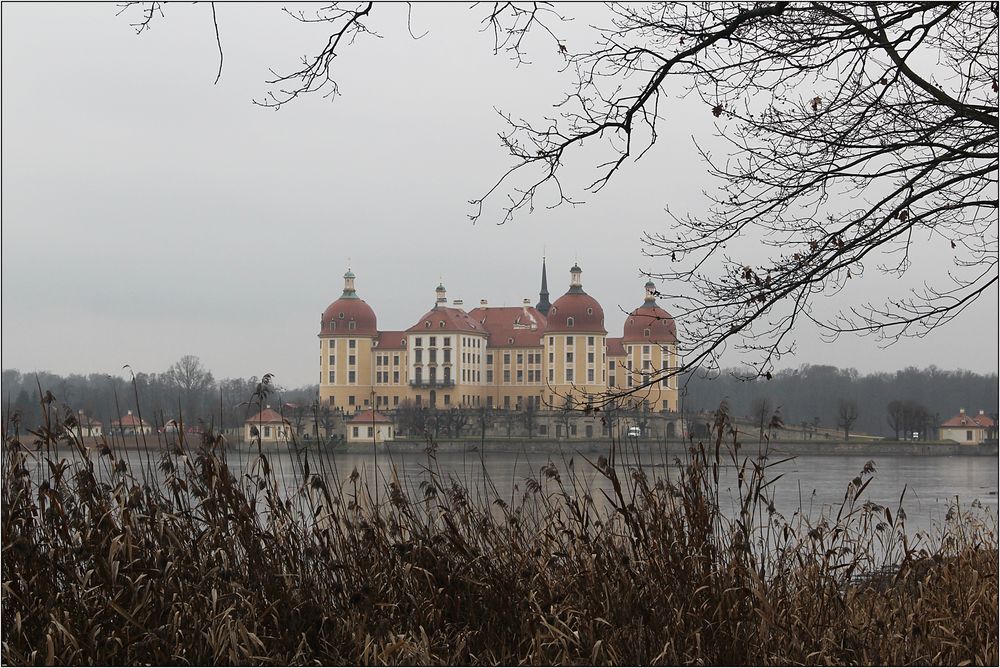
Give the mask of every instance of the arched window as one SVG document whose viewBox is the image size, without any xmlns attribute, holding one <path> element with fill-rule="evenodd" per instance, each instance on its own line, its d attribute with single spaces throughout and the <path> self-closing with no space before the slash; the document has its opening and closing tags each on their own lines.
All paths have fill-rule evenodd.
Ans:
<svg viewBox="0 0 1000 668">
<path fill-rule="evenodd" d="M 344 311 L 339 313 L 339 318 L 342 319 L 345 317 Z"/>
<path fill-rule="evenodd" d="M 445 326 L 445 321 L 441 320 L 443 321 L 439 321 L 439 326 L 440 328 L 444 328 Z"/>
<path fill-rule="evenodd" d="M 567 327 L 573 327 L 574 325 L 574 318 L 572 317 L 567 317 L 566 322 Z"/>
<path fill-rule="evenodd" d="M 429 328 L 430 327 L 430 323 L 429 321 L 425 321 L 425 328 Z"/>
<path fill-rule="evenodd" d="M 593 313 L 593 309 L 592 307 L 588 307 L 587 309 L 587 313 L 588 315 L 592 315 Z"/>
</svg>

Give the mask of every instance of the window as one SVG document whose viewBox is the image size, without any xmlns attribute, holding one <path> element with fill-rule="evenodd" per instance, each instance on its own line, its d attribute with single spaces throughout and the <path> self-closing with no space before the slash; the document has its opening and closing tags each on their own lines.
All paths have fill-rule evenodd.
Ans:
<svg viewBox="0 0 1000 668">
<path fill-rule="evenodd" d="M 398 354 L 393 356 L 393 365 L 399 365 L 400 359 L 399 355 Z"/>
<path fill-rule="evenodd" d="M 517 372 L 517 382 L 523 382 L 524 377 L 523 376 L 523 371 L 519 370 Z"/>
<path fill-rule="evenodd" d="M 566 338 L 565 342 L 567 346 L 572 346 L 574 342 L 573 340 L 573 336 L 566 336 Z"/>
<path fill-rule="evenodd" d="M 505 383 L 509 383 L 511 378 L 509 370 L 504 370 L 503 375 L 503 382 Z"/>
<path fill-rule="evenodd" d="M 348 328 L 349 330 L 353 330 L 356 329 L 356 322 L 352 320 L 348 324 Z"/>
<path fill-rule="evenodd" d="M 665 411 L 669 410 L 669 405 L 667 400 L 663 400 L 662 403 L 662 410 Z"/>
<path fill-rule="evenodd" d="M 437 359 L 437 349 L 432 347 L 429 351 L 429 362 L 436 365 Z"/>
<path fill-rule="evenodd" d="M 349 339 L 348 343 L 348 347 L 351 349 L 355 349 L 356 347 L 356 340 L 354 339 Z"/>
<path fill-rule="evenodd" d="M 493 354 L 489 352 L 486 356 L 486 361 L 487 365 L 492 365 L 493 363 Z"/>
<path fill-rule="evenodd" d="M 328 362 L 331 367 L 335 364 L 335 356 L 331 354 L 330 356 L 329 354 Z"/>
<path fill-rule="evenodd" d="M 488 383 L 492 383 L 493 381 L 493 371 L 491 370 L 487 370 L 486 375 L 486 382 Z"/>
<path fill-rule="evenodd" d="M 356 364 L 356 356 L 354 355 L 349 355 L 348 363 L 351 367 L 352 366 Z"/>
<path fill-rule="evenodd" d="M 608 370 L 609 370 L 613 371 L 615 368 L 615 363 L 612 361 L 608 363 Z"/>
<path fill-rule="evenodd" d="M 400 377 L 400 375 L 398 371 L 394 371 L 396 372 L 393 372 L 393 382 L 395 383 L 399 383 Z"/>
<path fill-rule="evenodd" d="M 329 326 L 329 328 L 331 331 L 335 331 L 336 329 L 336 322 L 334 321 L 330 321 Z"/>
<path fill-rule="evenodd" d="M 610 375 L 608 381 L 609 387 L 615 387 L 616 385 L 616 380 L 614 375 Z"/>
<path fill-rule="evenodd" d="M 588 369 L 587 374 L 587 378 L 588 382 L 594 382 L 594 369 L 590 368 L 592 369 Z"/>
<path fill-rule="evenodd" d="M 451 346 L 450 337 L 444 337 L 443 340 L 443 345 L 446 347 Z"/>
<path fill-rule="evenodd" d="M 547 435 L 547 425 L 542 424 L 538 426 L 538 433 L 541 435 Z"/>
<path fill-rule="evenodd" d="M 450 405 L 450 395 L 444 395 L 444 405 Z"/>
<path fill-rule="evenodd" d="M 587 355 L 587 360 L 590 364 L 594 363 L 594 353 L 592 352 L 588 352 Z"/>
<path fill-rule="evenodd" d="M 566 322 L 567 327 L 573 327 L 574 325 L 574 318 L 572 317 L 567 317 Z"/>
<path fill-rule="evenodd" d="M 439 326 L 440 328 L 444 328 L 445 326 L 445 321 L 441 320 L 443 321 L 439 321 Z"/>
<path fill-rule="evenodd" d="M 263 436 L 268 439 L 271 435 L 271 428 L 268 426 L 264 426 L 263 429 Z M 968 433 L 971 435 L 971 432 Z M 971 437 L 970 435 L 970 439 L 971 441 Z"/>
<path fill-rule="evenodd" d="M 352 428 L 352 433 L 353 437 L 359 437 L 359 427 L 355 426 L 353 427 Z"/>
<path fill-rule="evenodd" d="M 355 405 L 355 396 L 351 394 L 348 398 L 348 404 L 351 406 Z"/>
<path fill-rule="evenodd" d="M 651 368 L 651 364 L 650 360 L 643 360 L 643 369 L 647 370 Z"/>
<path fill-rule="evenodd" d="M 354 371 L 350 371 L 348 375 L 349 377 L 348 381 L 352 384 L 356 382 L 356 372 Z"/>
<path fill-rule="evenodd" d="M 369 426 L 367 428 L 367 435 L 370 439 L 373 435 L 373 427 Z"/>
<path fill-rule="evenodd" d="M 649 355 L 650 351 L 650 346 L 648 345 L 643 345 L 642 348 L 642 354 L 645 355 Z"/>
<path fill-rule="evenodd" d="M 335 372 L 333 371 L 329 371 L 328 378 L 328 382 L 330 383 L 334 383 L 335 381 Z"/>
<path fill-rule="evenodd" d="M 505 396 L 503 401 L 504 405 L 504 409 L 509 409 L 510 407 L 510 396 Z"/>
<path fill-rule="evenodd" d="M 589 336 L 587 341 L 587 345 L 590 346 L 594 346 L 595 344 L 595 337 L 591 336 Z"/>
<path fill-rule="evenodd" d="M 416 337 L 415 340 L 415 346 L 418 347 L 422 346 L 422 338 L 420 337 Z"/>
<path fill-rule="evenodd" d="M 572 352 L 566 352 L 566 362 L 571 364 L 574 360 L 574 353 Z"/>
<path fill-rule="evenodd" d="M 549 364 L 553 364 L 554 362 L 554 354 L 553 352 L 549 352 Z"/>
<path fill-rule="evenodd" d="M 523 354 L 518 353 L 516 356 L 516 362 L 519 366 L 523 364 Z"/>
<path fill-rule="evenodd" d="M 550 368 L 549 371 L 548 377 L 549 382 L 554 382 L 554 370 Z"/>
<path fill-rule="evenodd" d="M 643 336 L 645 337 L 649 337 L 651 334 L 651 330 L 648 328 L 647 328 L 643 330 Z"/>
<path fill-rule="evenodd" d="M 431 336 L 430 338 L 429 336 L 429 346 L 432 347 L 436 347 L 437 343 L 436 342 L 436 338 L 435 336 Z"/>
<path fill-rule="evenodd" d="M 572 436 L 576 436 L 577 432 L 577 427 L 574 423 L 573 425 L 570 425 L 570 433 Z"/>
<path fill-rule="evenodd" d="M 415 349 L 414 354 L 414 359 L 415 363 L 419 364 L 422 363 L 422 349 Z"/>
<path fill-rule="evenodd" d="M 330 396 L 329 399 L 329 404 L 330 406 L 334 406 L 335 404 L 335 398 L 334 396 Z"/>
<path fill-rule="evenodd" d="M 504 353 L 503 360 L 504 365 L 509 365 L 511 360 L 511 358 L 510 353 Z"/>
<path fill-rule="evenodd" d="M 554 346 L 554 338 L 555 337 L 551 336 L 549 338 L 549 346 Z"/>
<path fill-rule="evenodd" d="M 971 430 L 967 430 L 966 433 L 966 440 L 968 441 L 972 441 L 973 439 L 973 433 Z"/>
<path fill-rule="evenodd" d="M 571 368 L 567 368 L 565 373 L 567 382 L 572 382 L 573 380 L 573 369 Z"/>
<path fill-rule="evenodd" d="M 422 367 L 416 367 L 415 369 L 414 380 L 417 385 L 421 384 L 422 380 Z"/>
<path fill-rule="evenodd" d="M 444 382 L 446 383 L 450 382 L 451 378 L 451 368 L 449 367 L 445 367 L 444 370 Z M 464 371 L 463 369 L 463 373 L 464 375 Z"/>
<path fill-rule="evenodd" d="M 396 395 L 394 396 L 393 397 L 393 406 L 398 406 L 399 402 L 399 397 L 400 396 Z"/>
</svg>

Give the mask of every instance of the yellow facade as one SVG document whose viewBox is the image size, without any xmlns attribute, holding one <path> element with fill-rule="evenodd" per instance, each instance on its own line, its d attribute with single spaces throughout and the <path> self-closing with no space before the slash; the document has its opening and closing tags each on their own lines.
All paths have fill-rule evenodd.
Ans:
<svg viewBox="0 0 1000 668">
<path fill-rule="evenodd" d="M 548 318 L 533 306 L 491 308 L 484 301 L 470 313 L 461 308 L 461 302 L 447 303 L 443 286 L 438 286 L 435 306 L 406 331 L 382 332 L 376 329 L 374 311 L 354 294 L 354 274 L 346 273 L 344 295 L 324 311 L 319 339 L 320 401 L 349 413 L 363 409 L 392 410 L 406 404 L 446 409 L 454 407 L 558 410 L 570 405 L 577 409 L 602 400 L 610 393 L 633 390 L 659 372 L 678 367 L 676 340 L 657 340 L 658 331 L 638 330 L 642 323 L 625 326 L 629 341 L 608 338 L 600 305 L 583 291 L 579 267 L 572 268 L 570 290 L 549 308 L 546 291 L 540 305 L 549 310 Z M 670 377 L 635 393 L 633 399 L 656 411 L 677 411 L 677 383 Z M 647 284 L 647 303 L 652 305 Z"/>
</svg>

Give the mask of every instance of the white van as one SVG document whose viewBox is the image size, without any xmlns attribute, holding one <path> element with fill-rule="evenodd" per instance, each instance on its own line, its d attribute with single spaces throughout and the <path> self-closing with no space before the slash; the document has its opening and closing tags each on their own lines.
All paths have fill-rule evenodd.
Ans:
<svg viewBox="0 0 1000 668">
<path fill-rule="evenodd" d="M 641 437 L 642 433 L 641 432 L 641 428 L 637 426 L 630 426 L 627 431 L 627 436 L 630 437 L 637 437 L 635 438 Z"/>
</svg>

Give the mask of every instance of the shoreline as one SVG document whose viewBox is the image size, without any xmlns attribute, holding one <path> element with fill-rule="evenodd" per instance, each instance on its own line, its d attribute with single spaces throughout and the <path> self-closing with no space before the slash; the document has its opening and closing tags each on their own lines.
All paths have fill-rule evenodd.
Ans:
<svg viewBox="0 0 1000 668">
<path fill-rule="evenodd" d="M 1000 453 L 997 443 L 970 445 L 937 442 L 853 441 L 775 441 L 769 444 L 741 443 L 741 453 L 747 456 L 754 455 L 766 446 L 769 456 L 841 456 L 990 457 L 997 458 Z M 438 440 L 436 451 L 441 454 L 482 453 L 513 454 L 521 453 L 536 454 L 580 453 L 598 455 L 607 454 L 611 445 L 609 441 L 594 441 L 520 438 L 522 439 L 472 439 Z M 682 441 L 626 440 L 616 443 L 616 452 L 656 455 L 685 455 L 690 447 L 690 443 Z M 424 453 L 428 444 L 424 440 L 400 439 L 376 445 L 378 453 L 391 452 L 395 454 Z M 353 442 L 325 448 L 331 454 L 366 454 L 374 452 L 372 443 Z M 135 450 L 167 451 L 167 443 L 153 441 L 146 444 L 119 441 L 111 445 L 113 449 Z M 276 443 L 264 443 L 263 452 L 270 453 L 285 451 L 290 447 Z M 299 451 L 315 451 L 319 448 L 315 441 L 303 441 L 298 444 Z M 246 442 L 227 444 L 226 450 L 248 450 L 253 446 Z M 101 444 L 97 439 L 84 439 L 84 445 L 91 448 Z M 61 446 L 59 450 L 71 450 L 73 447 Z"/>
</svg>

